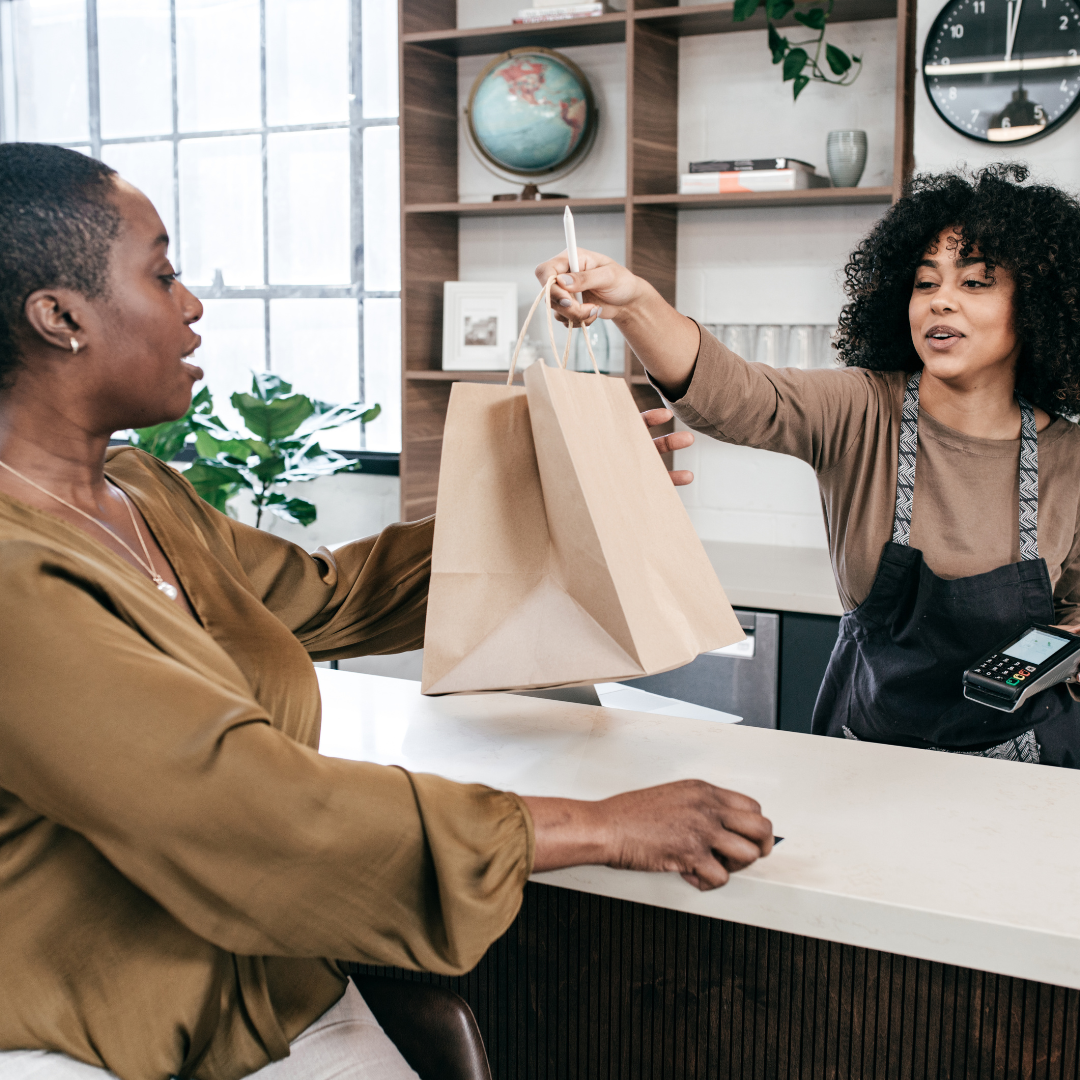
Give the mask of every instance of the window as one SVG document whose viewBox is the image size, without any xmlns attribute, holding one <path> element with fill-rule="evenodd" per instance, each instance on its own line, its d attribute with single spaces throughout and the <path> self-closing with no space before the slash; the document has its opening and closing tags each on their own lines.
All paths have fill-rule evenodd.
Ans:
<svg viewBox="0 0 1080 1080">
<path fill-rule="evenodd" d="M 379 402 L 384 412 L 363 431 L 341 428 L 333 445 L 340 449 L 400 451 L 400 274 L 396 6 L 387 0 L 0 0 L 3 140 L 54 142 L 97 156 L 146 193 L 165 221 L 184 282 L 204 302 L 203 346 L 198 355 L 223 418 L 236 421 L 227 397 L 248 387 L 251 369 L 276 371 L 304 392 L 325 400 Z"/>
</svg>

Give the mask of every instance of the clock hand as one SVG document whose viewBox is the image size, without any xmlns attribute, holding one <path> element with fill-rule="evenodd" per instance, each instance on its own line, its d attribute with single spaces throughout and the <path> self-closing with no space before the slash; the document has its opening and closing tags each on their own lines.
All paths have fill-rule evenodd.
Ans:
<svg viewBox="0 0 1080 1080">
<path fill-rule="evenodd" d="M 1005 61 L 1011 60 L 1023 0 L 1008 0 L 1007 9 L 1007 37 Z"/>
</svg>

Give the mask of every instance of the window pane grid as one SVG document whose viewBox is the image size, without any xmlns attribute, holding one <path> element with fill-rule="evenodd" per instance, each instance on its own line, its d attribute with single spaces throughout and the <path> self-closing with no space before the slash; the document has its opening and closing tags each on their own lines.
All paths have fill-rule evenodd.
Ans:
<svg viewBox="0 0 1080 1080">
<path fill-rule="evenodd" d="M 297 358 L 297 326 L 315 326 L 318 304 L 297 324 L 285 307 L 273 318 L 274 303 L 327 301 L 327 325 L 341 326 L 342 300 L 355 300 L 355 334 L 323 334 L 327 346 L 350 348 L 358 378 L 343 373 L 340 352 L 334 358 L 341 385 L 337 400 L 378 387 L 386 398 L 376 441 L 381 449 L 400 449 L 400 346 L 390 334 L 365 332 L 365 301 L 375 302 L 382 326 L 388 313 L 378 305 L 400 299 L 400 271 L 397 265 L 396 213 L 367 215 L 377 234 L 368 236 L 380 258 L 365 257 L 364 190 L 366 130 L 397 127 L 396 44 L 388 38 L 397 31 L 377 8 L 387 0 L 240 0 L 225 6 L 209 0 L 68 0 L 85 27 L 86 142 L 68 137 L 63 143 L 126 166 L 135 183 L 152 193 L 172 234 L 174 252 L 183 251 L 192 293 L 212 303 L 262 304 L 263 366 L 275 369 L 275 325 L 294 327 L 280 333 L 281 364 L 293 374 L 305 370 Z M 125 54 L 123 34 L 155 33 L 164 50 L 164 8 L 168 8 L 172 130 L 152 131 L 165 117 L 144 101 L 125 119 L 115 70 L 109 69 L 107 135 L 102 135 L 101 33 L 112 57 Z M 18 40 L 11 13 L 20 6 L 31 11 L 44 0 L 0 0 L 0 32 L 3 36 L 3 139 L 40 137 L 35 131 L 20 134 Z M 225 36 L 241 68 L 254 45 L 258 60 L 258 126 L 227 127 L 184 120 L 242 119 L 252 80 L 229 101 L 205 87 L 186 92 L 200 80 L 225 84 L 236 72 L 222 71 L 215 58 Z M 395 139 L 386 131 L 368 173 L 381 206 L 398 200 L 384 180 Z M 339 77 L 322 58 L 313 63 L 312 42 L 341 40 L 348 26 L 348 57 Z M 242 192 L 256 179 L 241 149 L 251 137 L 257 138 L 260 217 L 257 230 Z M 160 153 L 138 145 L 172 143 L 171 205 L 167 205 Z M 226 213 L 209 198 L 222 190 L 224 177 L 233 196 Z M 348 253 L 330 226 L 340 216 L 348 222 Z M 381 373 L 372 381 L 365 372 L 365 338 Z M 294 224 L 276 205 L 280 201 L 307 214 Z M 328 379 L 312 371 L 312 391 L 327 395 Z M 163 82 L 146 61 L 133 78 Z M 326 241 L 303 247 L 303 228 Z M 348 131 L 347 150 L 333 139 L 333 131 Z M 253 340 L 249 329 L 244 352 L 250 360 Z M 332 155 L 344 153 L 343 173 Z M 374 288 L 366 289 L 365 262 Z M 257 42 L 250 40 L 257 13 Z M 255 257 L 261 227 L 261 260 Z M 335 104 L 346 89 L 347 104 Z M 364 49 L 365 29 L 373 38 Z M 207 199 L 196 198 L 201 184 Z M 364 89 L 372 99 L 365 110 Z"/>
</svg>

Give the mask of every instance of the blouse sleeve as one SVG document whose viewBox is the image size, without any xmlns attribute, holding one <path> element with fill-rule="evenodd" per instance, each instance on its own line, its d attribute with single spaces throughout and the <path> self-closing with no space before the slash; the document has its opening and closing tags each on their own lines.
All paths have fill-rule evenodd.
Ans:
<svg viewBox="0 0 1080 1080">
<path fill-rule="evenodd" d="M 258 702 L 213 671 L 181 663 L 156 647 L 74 564 L 30 542 L 7 542 L 0 554 L 0 592 L 6 604 L 0 627 L 0 785 L 42 816 L 84 837 L 111 864 L 197 935 L 238 954 L 333 958 L 458 973 L 468 970 L 515 917 L 532 862 L 532 825 L 527 809 L 516 795 L 394 768 L 322 757 L 272 728 Z M 298 616 L 316 624 L 326 603 Z"/>
<path fill-rule="evenodd" d="M 422 648 L 423 644 L 434 525 L 433 516 L 419 521 L 391 525 L 376 535 L 329 550 L 322 546 L 313 554 L 295 544 L 227 518 L 235 550 L 247 576 L 263 603 L 297 636 L 314 660 L 330 660 L 362 655 L 392 653 Z"/>
<path fill-rule="evenodd" d="M 840 462 L 863 432 L 871 399 L 870 373 L 857 369 L 807 371 L 791 368 L 775 369 L 767 365 L 745 362 L 702 327 L 700 347 L 690 385 L 682 398 L 670 404 L 673 411 L 687 426 L 724 442 L 770 450 L 800 458 L 821 472 Z"/>
</svg>

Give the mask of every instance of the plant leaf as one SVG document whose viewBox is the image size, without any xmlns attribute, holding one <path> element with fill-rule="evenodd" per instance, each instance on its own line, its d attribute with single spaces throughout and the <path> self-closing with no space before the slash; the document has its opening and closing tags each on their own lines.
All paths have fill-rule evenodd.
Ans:
<svg viewBox="0 0 1080 1080">
<path fill-rule="evenodd" d="M 795 79 L 793 87 L 793 99 L 796 100 L 801 92 L 810 81 L 810 77 L 800 74 Z"/>
<path fill-rule="evenodd" d="M 292 435 L 304 420 L 310 416 L 314 407 L 310 398 L 300 394 L 266 400 L 250 395 L 237 393 L 232 395 L 231 402 L 243 418 L 249 430 L 258 437 L 269 442 Z"/>
<path fill-rule="evenodd" d="M 841 76 L 851 68 L 852 61 L 846 52 L 830 44 L 826 44 L 826 58 L 830 68 L 835 75 Z"/>
<path fill-rule="evenodd" d="M 784 58 L 790 46 L 787 38 L 781 36 L 770 22 L 768 29 L 768 45 L 772 55 L 772 62 L 776 64 L 780 63 Z"/>
<path fill-rule="evenodd" d="M 784 59 L 783 68 L 783 81 L 789 81 L 799 76 L 809 59 L 807 52 L 801 48 L 792 48 Z M 801 88 L 796 89 L 796 96 Z"/>
<path fill-rule="evenodd" d="M 824 29 L 827 21 L 827 15 L 824 9 L 819 8 L 815 8 L 807 12 L 797 12 L 794 17 L 796 21 L 814 30 L 820 31 Z"/>
<path fill-rule="evenodd" d="M 279 376 L 269 372 L 253 372 L 252 394 L 264 401 L 268 401 L 291 395 L 293 387 Z"/>
<path fill-rule="evenodd" d="M 794 0 L 766 0 L 766 11 L 769 18 L 775 20 L 781 20 L 794 8 Z"/>
<path fill-rule="evenodd" d="M 275 499 L 268 500 L 269 509 L 278 517 L 288 522 L 306 527 L 312 524 L 317 519 L 317 510 L 314 504 L 302 499 L 294 498 L 280 502 Z"/>
<path fill-rule="evenodd" d="M 283 457 L 276 455 L 272 457 L 261 461 L 250 471 L 265 484 L 271 484 L 283 477 L 286 471 L 286 463 Z"/>
<path fill-rule="evenodd" d="M 200 497 L 209 504 L 223 513 L 227 512 L 227 501 L 240 490 L 251 486 L 241 472 L 230 467 L 203 460 L 196 460 L 184 473 L 185 478 L 190 482 Z"/>
<path fill-rule="evenodd" d="M 743 21 L 753 15 L 759 6 L 760 0 L 735 0 L 733 12 L 733 21 Z"/>
</svg>

